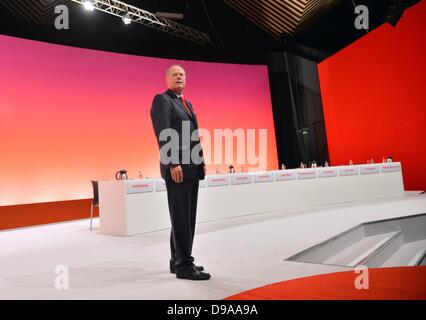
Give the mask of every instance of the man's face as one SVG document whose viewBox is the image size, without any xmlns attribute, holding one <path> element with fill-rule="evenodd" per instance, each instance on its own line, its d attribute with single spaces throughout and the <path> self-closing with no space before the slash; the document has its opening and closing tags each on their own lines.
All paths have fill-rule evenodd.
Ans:
<svg viewBox="0 0 426 320">
<path fill-rule="evenodd" d="M 186 81 L 186 77 L 185 70 L 182 68 L 178 66 L 174 66 L 169 69 L 168 75 L 167 73 L 166 80 L 167 88 L 178 94 L 182 93 L 185 87 Z"/>
</svg>

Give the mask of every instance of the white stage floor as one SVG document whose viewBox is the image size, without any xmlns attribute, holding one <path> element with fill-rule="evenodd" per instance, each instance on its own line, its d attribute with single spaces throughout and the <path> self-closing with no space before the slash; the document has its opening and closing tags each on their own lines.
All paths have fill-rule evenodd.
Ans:
<svg viewBox="0 0 426 320">
<path fill-rule="evenodd" d="M 116 237 L 99 234 L 96 218 L 94 231 L 89 232 L 89 221 L 85 220 L 0 232 L 0 299 L 222 299 L 249 289 L 280 281 L 325 273 L 349 270 L 351 268 L 284 261 L 288 257 L 363 222 L 426 213 L 426 196 L 411 192 L 400 198 L 315 207 L 254 215 L 198 224 L 193 253 L 198 265 L 202 265 L 213 275 L 210 281 L 194 281 L 177 279 L 168 271 L 169 251 L 169 229 L 130 237 Z M 66 265 L 69 271 L 69 290 L 59 290 L 55 288 L 55 268 L 59 265 Z"/>
</svg>

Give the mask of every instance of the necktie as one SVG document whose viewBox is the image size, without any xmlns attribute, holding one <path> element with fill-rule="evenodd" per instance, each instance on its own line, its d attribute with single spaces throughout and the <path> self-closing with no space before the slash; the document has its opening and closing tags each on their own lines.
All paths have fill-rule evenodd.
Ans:
<svg viewBox="0 0 426 320">
<path fill-rule="evenodd" d="M 192 116 L 192 113 L 185 101 L 186 100 L 182 97 L 184 96 L 180 96 L 179 98 L 182 102 L 185 107 L 191 116 Z"/>
</svg>

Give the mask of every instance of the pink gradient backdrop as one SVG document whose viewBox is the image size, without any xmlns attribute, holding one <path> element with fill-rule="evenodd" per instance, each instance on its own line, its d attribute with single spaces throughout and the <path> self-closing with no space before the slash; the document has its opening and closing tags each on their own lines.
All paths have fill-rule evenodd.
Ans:
<svg viewBox="0 0 426 320">
<path fill-rule="evenodd" d="M 4 36 L 0 36 L 0 139 L 1 153 L 0 206 L 18 204 L 90 198 L 92 197 L 90 179 L 111 179 L 117 170 L 123 168 L 128 170 L 129 176 L 136 178 L 140 169 L 145 177 L 159 177 L 158 150 L 151 124 L 149 112 L 153 96 L 165 90 L 164 76 L 165 68 L 174 63 L 180 63 L 187 71 L 187 86 L 185 95 L 193 105 L 198 116 L 200 127 L 213 131 L 214 128 L 268 129 L 268 169 L 277 169 L 277 157 L 267 66 L 179 61 L 111 53 L 43 43 Z M 218 165 L 209 165 L 209 172 L 213 173 Z M 219 168 L 225 170 L 226 164 Z"/>
</svg>

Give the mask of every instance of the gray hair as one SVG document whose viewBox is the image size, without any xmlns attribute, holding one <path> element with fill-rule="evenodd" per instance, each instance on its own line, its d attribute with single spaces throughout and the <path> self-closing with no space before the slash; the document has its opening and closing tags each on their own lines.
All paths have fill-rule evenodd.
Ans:
<svg viewBox="0 0 426 320">
<path fill-rule="evenodd" d="M 167 67 L 166 73 L 166 77 L 170 75 L 169 74 L 170 70 L 174 67 L 179 67 L 183 69 L 186 75 L 186 71 L 181 65 L 177 64 L 174 64 L 172 65 L 168 68 Z"/>
</svg>

